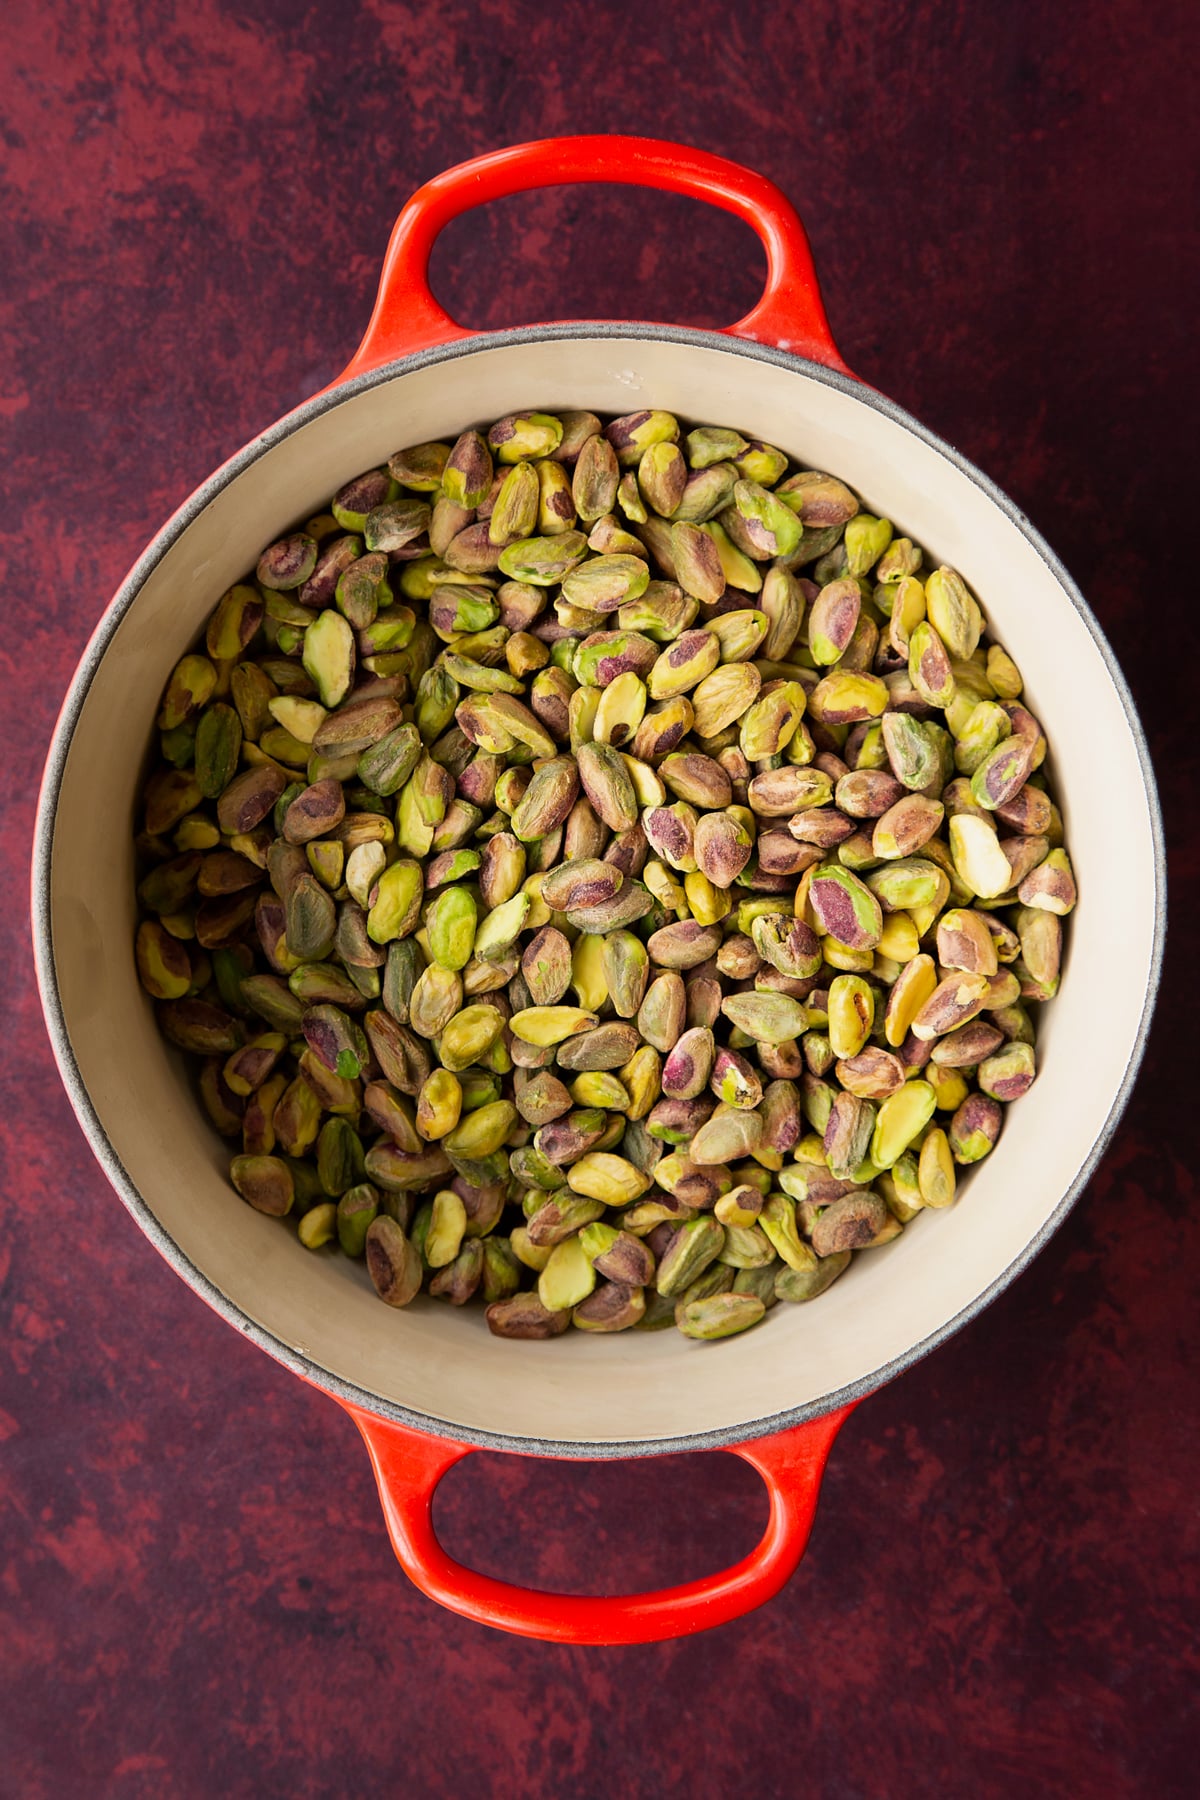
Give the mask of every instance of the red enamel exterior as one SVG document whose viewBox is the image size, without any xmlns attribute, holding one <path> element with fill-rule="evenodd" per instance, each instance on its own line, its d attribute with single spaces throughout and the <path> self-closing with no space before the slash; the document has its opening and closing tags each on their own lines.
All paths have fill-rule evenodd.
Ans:
<svg viewBox="0 0 1200 1800">
<path fill-rule="evenodd" d="M 427 284 L 430 253 L 441 230 L 461 213 L 519 192 L 574 183 L 609 183 L 652 187 L 706 201 L 743 219 L 759 235 L 767 255 L 767 277 L 762 299 L 750 313 L 728 328 L 730 334 L 775 346 L 849 374 L 829 330 L 804 226 L 790 202 L 772 182 L 729 160 L 691 147 L 635 136 L 599 135 L 547 139 L 497 150 L 446 170 L 417 191 L 398 216 L 385 257 L 375 306 L 363 339 L 340 382 L 417 351 L 474 335 L 446 315 Z"/>
<path fill-rule="evenodd" d="M 832 1442 L 853 1406 L 847 1406 L 794 1429 L 728 1447 L 760 1472 L 768 1488 L 770 1508 L 767 1527 L 757 1547 L 740 1562 L 709 1577 L 655 1592 L 615 1596 L 581 1596 L 523 1589 L 468 1569 L 449 1556 L 437 1539 L 432 1522 L 432 1502 L 439 1482 L 452 1466 L 473 1452 L 471 1447 L 401 1427 L 363 1409 L 347 1406 L 367 1444 L 391 1541 L 404 1570 L 423 1592 L 452 1610 L 481 1623 L 540 1640 L 591 1646 L 655 1642 L 695 1633 L 731 1621 L 772 1598 L 792 1575 L 805 1549 L 813 1524 L 821 1479 Z"/>
<path fill-rule="evenodd" d="M 657 188 L 706 201 L 740 217 L 757 232 L 767 254 L 767 277 L 761 301 L 727 332 L 780 348 L 849 374 L 829 330 L 804 227 L 793 206 L 773 183 L 731 161 L 688 146 L 638 137 L 599 135 L 548 139 L 504 148 L 451 168 L 420 188 L 401 212 L 389 241 L 374 309 L 362 342 L 335 386 L 406 355 L 475 335 L 452 320 L 429 290 L 428 260 L 441 229 L 463 212 L 521 191 L 574 183 L 604 182 Z M 636 1644 L 678 1637 L 729 1622 L 772 1598 L 795 1571 L 811 1532 L 823 1471 L 833 1440 L 852 1407 L 848 1406 L 785 1432 L 728 1447 L 760 1472 L 771 1496 L 768 1525 L 760 1544 L 744 1560 L 708 1578 L 657 1592 L 608 1597 L 567 1595 L 523 1589 L 471 1571 L 451 1558 L 438 1542 L 432 1523 L 432 1498 L 441 1479 L 472 1447 L 393 1424 L 368 1410 L 346 1405 L 367 1443 L 393 1548 L 407 1574 L 425 1594 L 466 1617 L 528 1638 L 584 1645 Z"/>
</svg>

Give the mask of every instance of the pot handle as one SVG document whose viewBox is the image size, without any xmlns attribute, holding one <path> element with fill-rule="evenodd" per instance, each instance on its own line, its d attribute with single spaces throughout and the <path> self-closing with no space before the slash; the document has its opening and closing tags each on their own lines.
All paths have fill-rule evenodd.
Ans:
<svg viewBox="0 0 1200 1800">
<path fill-rule="evenodd" d="M 433 178 L 411 197 L 397 219 L 384 261 L 375 307 L 360 346 L 339 379 L 343 381 L 413 352 L 476 335 L 449 318 L 428 286 L 428 259 L 439 233 L 454 218 L 471 208 L 523 191 L 566 184 L 603 182 L 652 187 L 705 200 L 744 219 L 757 233 L 767 253 L 767 280 L 761 301 L 728 333 L 779 347 L 838 370 L 846 370 L 827 323 L 804 226 L 792 205 L 774 183 L 732 161 L 689 146 L 634 136 L 596 135 L 554 138 L 499 149 L 457 165 Z"/>
<path fill-rule="evenodd" d="M 405 1572 L 426 1595 L 467 1618 L 516 1634 L 550 1642 L 592 1645 L 645 1643 L 675 1638 L 729 1622 L 772 1598 L 790 1577 L 804 1552 L 812 1526 L 821 1479 L 832 1442 L 854 1403 L 786 1431 L 727 1447 L 758 1470 L 769 1490 L 770 1513 L 763 1539 L 745 1559 L 709 1577 L 655 1592 L 614 1596 L 581 1596 L 521 1588 L 471 1570 L 450 1557 L 438 1541 L 432 1524 L 432 1502 L 439 1482 L 452 1466 L 473 1452 L 471 1446 L 413 1431 L 343 1401 L 365 1440 L 375 1474 L 391 1543 Z"/>
</svg>

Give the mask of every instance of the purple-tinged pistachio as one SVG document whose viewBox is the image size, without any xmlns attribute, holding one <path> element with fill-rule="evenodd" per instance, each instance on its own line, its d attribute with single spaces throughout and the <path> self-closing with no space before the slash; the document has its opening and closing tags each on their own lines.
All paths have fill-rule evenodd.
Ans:
<svg viewBox="0 0 1200 1800">
<path fill-rule="evenodd" d="M 731 783 L 723 768 L 712 758 L 696 752 L 672 752 L 659 764 L 658 775 L 663 784 L 679 799 L 698 807 L 721 808 L 728 806 L 732 799 Z"/>
<path fill-rule="evenodd" d="M 867 1156 L 876 1119 L 876 1109 L 870 1102 L 848 1091 L 834 1094 L 824 1131 L 823 1142 L 829 1170 L 836 1179 L 849 1179 Z"/>
<path fill-rule="evenodd" d="M 159 768 L 150 778 L 145 789 L 144 827 L 149 836 L 165 835 L 198 807 L 204 797 L 199 784 L 192 772 L 186 769 Z M 230 804 L 223 797 L 218 806 L 218 816 L 225 831 L 244 829 L 239 825 L 227 826 L 225 819 L 233 817 Z M 239 795 L 244 792 L 246 776 L 237 778 L 226 791 Z M 269 764 L 263 766 L 263 773 L 269 771 L 272 777 L 278 774 L 280 791 L 284 785 L 282 773 Z M 273 798 L 258 817 L 263 817 L 273 803 Z M 259 770 L 249 770 L 246 774 L 258 774 Z M 226 807 L 223 819 L 221 812 L 222 804 Z"/>
<path fill-rule="evenodd" d="M 697 815 L 692 807 L 684 802 L 676 802 L 671 805 L 649 808 L 643 816 L 642 823 L 649 846 L 672 867 L 685 874 L 696 870 L 695 847 L 695 835 L 698 823 Z"/>
<path fill-rule="evenodd" d="M 649 955 L 661 968 L 673 970 L 693 970 L 714 955 L 720 946 L 723 933 L 718 925 L 704 926 L 693 920 L 683 920 L 665 926 L 653 933 L 648 942 Z"/>
<path fill-rule="evenodd" d="M 812 1227 L 812 1248 L 820 1258 L 835 1258 L 873 1243 L 887 1222 L 889 1215 L 885 1200 L 870 1190 L 847 1195 L 826 1207 Z"/>
<path fill-rule="evenodd" d="M 980 1093 L 972 1093 L 951 1118 L 947 1134 L 954 1161 L 960 1165 L 968 1165 L 979 1161 L 990 1152 L 999 1137 L 1003 1122 L 1003 1109 L 999 1102 L 990 1096 Z"/>
<path fill-rule="evenodd" d="M 558 449 L 563 437 L 562 421 L 555 416 L 537 412 L 523 412 L 504 416 L 490 427 L 486 440 L 500 464 L 510 464 L 551 455 Z"/>
<path fill-rule="evenodd" d="M 882 928 L 882 908 L 876 894 L 849 870 L 835 863 L 824 863 L 813 870 L 809 886 L 808 902 L 820 933 L 850 950 L 871 950 L 878 943 Z"/>
<path fill-rule="evenodd" d="M 352 534 L 338 537 L 322 548 L 312 574 L 297 592 L 297 598 L 302 605 L 313 610 L 330 605 L 334 599 L 337 583 L 342 573 L 363 554 L 364 544 L 360 536 Z"/>
<path fill-rule="evenodd" d="M 908 650 L 908 667 L 910 679 L 917 692 L 931 707 L 946 708 L 953 702 L 956 690 L 955 677 L 946 648 L 933 625 L 927 620 L 922 620 L 912 630 Z"/>
<path fill-rule="evenodd" d="M 551 1311 L 546 1308 L 535 1292 L 520 1292 L 488 1305 L 485 1314 L 488 1330 L 497 1337 L 520 1340 L 544 1340 L 560 1335 L 568 1329 L 573 1318 L 570 1310 Z"/>
<path fill-rule="evenodd" d="M 637 631 L 594 631 L 580 642 L 573 659 L 572 671 L 576 680 L 585 686 L 606 689 L 620 676 L 629 672 L 643 679 L 653 667 L 659 655 L 657 645 Z"/>
<path fill-rule="evenodd" d="M 705 812 L 698 820 L 694 838 L 694 853 L 699 873 L 708 879 L 717 889 L 728 890 L 750 861 L 754 842 L 745 825 L 731 812 Z"/>
<path fill-rule="evenodd" d="M 788 557 L 799 547 L 802 536 L 802 525 L 795 512 L 757 480 L 742 478 L 735 484 L 731 506 L 721 514 L 721 522 L 738 549 L 755 560 L 769 560 L 774 557 Z"/>
<path fill-rule="evenodd" d="M 474 509 L 482 503 L 491 488 L 493 476 L 493 459 L 488 445 L 477 431 L 467 429 L 456 440 L 442 469 L 441 482 L 444 494 L 454 505 L 466 509 Z"/>
<path fill-rule="evenodd" d="M 669 572 L 685 592 L 704 605 L 716 603 L 725 590 L 725 572 L 721 563 L 720 548 L 711 532 L 686 520 L 678 520 L 669 533 Z"/>
<path fill-rule="evenodd" d="M 1026 783 L 1015 794 L 992 809 L 996 817 L 1019 833 L 1027 835 L 1045 835 L 1050 831 L 1053 815 L 1052 804 L 1044 791 Z"/>
<path fill-rule="evenodd" d="M 1042 865 L 1049 851 L 1049 843 L 1046 837 L 1012 836 L 999 840 L 1000 847 L 1009 864 L 1011 872 L 1009 890 L 1020 887 L 1032 873 Z"/>
<path fill-rule="evenodd" d="M 714 1104 L 706 1095 L 690 1100 L 678 1099 L 669 1097 L 659 1100 L 652 1109 L 646 1121 L 647 1132 L 653 1139 L 673 1145 L 687 1145 L 713 1112 Z M 669 1162 L 656 1168 L 655 1175 L 660 1185 L 674 1191 L 675 1167 Z M 684 1195 L 690 1204 L 702 1204 L 693 1196 Z"/>
<path fill-rule="evenodd" d="M 347 1080 L 355 1080 L 369 1063 L 371 1053 L 364 1030 L 342 1010 L 333 1006 L 323 1004 L 306 1008 L 302 1024 L 302 1033 L 308 1046 L 324 1067 Z"/>
<path fill-rule="evenodd" d="M 959 908 L 943 914 L 938 923 L 936 937 L 938 960 L 946 970 L 958 970 L 989 977 L 997 974 L 998 964 L 996 943 L 983 916 L 970 909 Z"/>
<path fill-rule="evenodd" d="M 1011 1041 L 979 1062 L 977 1074 L 979 1086 L 983 1093 L 998 1101 L 1007 1102 L 1020 1098 L 1032 1084 L 1036 1074 L 1035 1052 L 1031 1045 L 1022 1041 Z"/>
<path fill-rule="evenodd" d="M 550 871 L 543 879 L 541 886 L 542 899 L 552 910 L 564 912 L 573 909 L 582 909 L 613 899 L 625 885 L 621 870 L 607 862 L 592 859 L 573 861 Z"/>
<path fill-rule="evenodd" d="M 175 730 L 197 714 L 213 696 L 217 685 L 217 670 L 207 657 L 189 653 L 175 667 L 168 682 L 156 723 L 161 731 Z"/>
<path fill-rule="evenodd" d="M 180 1001 L 188 994 L 192 983 L 191 959 L 185 946 L 168 933 L 158 921 L 146 920 L 139 925 L 136 937 L 135 954 L 139 977 L 144 989 L 154 999 L 164 1001 Z"/>
<path fill-rule="evenodd" d="M 302 845 L 326 836 L 341 822 L 345 814 L 345 801 L 341 783 L 327 778 L 308 786 L 287 808 L 283 822 L 283 834 L 289 844 Z"/>
<path fill-rule="evenodd" d="M 769 880 L 799 875 L 823 859 L 823 852 L 819 847 L 795 840 L 787 831 L 772 830 L 761 833 L 756 840 L 756 876 L 752 885 L 759 885 L 757 876 L 763 877 L 762 886 Z"/>
<path fill-rule="evenodd" d="M 344 530 L 357 533 L 363 530 L 369 513 L 396 495 L 396 472 L 373 468 L 354 478 L 340 489 L 331 502 L 330 509 L 335 520 Z M 436 446 L 444 460 L 446 446 Z M 396 463 L 404 453 L 399 453 L 391 460 Z M 431 451 L 435 446 L 421 446 Z M 431 484 L 435 487 L 439 484 L 435 481 Z"/>
<path fill-rule="evenodd" d="M 828 775 L 814 767 L 785 765 L 756 775 L 749 782 L 747 792 L 748 803 L 752 811 L 762 817 L 787 818 L 806 809 L 826 806 L 832 797 L 833 785 Z"/>
<path fill-rule="evenodd" d="M 1014 733 L 997 744 L 971 776 L 971 793 L 977 804 L 992 812 L 1009 801 L 1020 791 L 1033 767 L 1034 741 Z"/>
<path fill-rule="evenodd" d="M 719 1101 L 734 1108 L 752 1110 L 759 1107 L 762 1097 L 762 1082 L 746 1057 L 737 1051 L 723 1047 L 718 1049 L 714 1058 L 710 1083 L 711 1090 Z"/>
<path fill-rule="evenodd" d="M 604 429 L 605 437 L 616 452 L 621 467 L 631 469 L 636 468 L 646 450 L 658 443 L 677 442 L 679 435 L 678 422 L 671 413 L 660 410 L 643 410 L 618 417 L 610 422 Z"/>
<path fill-rule="evenodd" d="M 629 1061 L 639 1046 L 638 1033 L 632 1025 L 616 1020 L 584 1031 L 561 1044 L 557 1051 L 557 1061 L 560 1067 L 574 1072 L 619 1069 Z"/>
<path fill-rule="evenodd" d="M 711 1028 L 697 1026 L 683 1032 L 667 1055 L 661 1076 L 663 1093 L 671 1099 L 693 1099 L 702 1094 L 708 1085 L 714 1064 L 715 1044 Z"/>
<path fill-rule="evenodd" d="M 947 1035 L 937 1039 L 933 1045 L 931 1062 L 941 1069 L 971 1069 L 998 1050 L 1005 1040 L 1003 1034 L 997 1027 L 981 1018 L 977 1018 Z"/>
<path fill-rule="evenodd" d="M 722 461 L 695 471 L 688 476 L 680 498 L 671 516 L 675 521 L 693 524 L 706 523 L 714 519 L 730 504 L 738 476 L 736 468 L 730 462 Z"/>
<path fill-rule="evenodd" d="M 808 697 L 809 712 L 813 720 L 825 727 L 857 723 L 883 715 L 888 704 L 888 690 L 881 678 L 865 672 L 834 670 L 819 682 Z"/>
<path fill-rule="evenodd" d="M 834 477 L 816 470 L 804 470 L 790 477 L 776 489 L 777 497 L 798 516 L 804 525 L 819 529 L 844 526 L 859 513 L 859 502 L 850 489 Z"/>
<path fill-rule="evenodd" d="M 229 661 L 241 655 L 261 625 L 265 610 L 263 601 L 254 589 L 244 584 L 230 589 L 220 600 L 209 621 L 206 634 L 206 646 L 209 656 L 217 663 Z"/>
<path fill-rule="evenodd" d="M 398 1307 L 408 1305 L 419 1291 L 425 1270 L 420 1253 L 395 1220 L 385 1214 L 378 1214 L 370 1224 L 364 1237 L 364 1251 L 369 1273 L 377 1294 L 387 1304 Z"/>
<path fill-rule="evenodd" d="M 836 848 L 851 838 L 865 835 L 855 833 L 854 822 L 832 808 L 823 807 L 795 814 L 789 822 L 788 832 L 797 842 L 814 847 L 818 854 Z"/>
<path fill-rule="evenodd" d="M 595 812 L 612 831 L 624 831 L 633 826 L 638 817 L 638 805 L 628 770 L 620 754 L 609 745 L 588 743 L 579 746 L 576 756 L 579 777 L 588 799 Z"/>
<path fill-rule="evenodd" d="M 577 931 L 598 936 L 615 929 L 623 929 L 635 923 L 654 909 L 653 897 L 644 885 L 635 881 L 627 881 L 614 898 L 584 907 L 569 909 L 566 916 L 569 925 Z"/>
<path fill-rule="evenodd" d="M 905 1079 L 904 1066 L 896 1055 L 874 1045 L 867 1045 L 852 1056 L 837 1062 L 835 1072 L 838 1081 L 847 1091 L 863 1099 L 881 1102 L 900 1089 Z"/>
<path fill-rule="evenodd" d="M 570 605 L 598 612 L 608 613 L 643 594 L 649 582 L 650 574 L 647 564 L 637 556 L 618 554 L 601 554 L 581 563 L 564 577 L 561 586 L 562 596 Z"/>
<path fill-rule="evenodd" d="M 565 824 L 562 847 L 564 862 L 571 863 L 600 860 L 609 840 L 610 835 L 607 827 L 599 820 L 586 796 L 582 796 L 574 802 Z"/>
<path fill-rule="evenodd" d="M 649 856 L 649 847 L 640 822 L 624 832 L 617 834 L 605 849 L 604 860 L 610 862 L 628 877 L 641 875 Z"/>
<path fill-rule="evenodd" d="M 495 911 L 514 899 L 520 891 L 526 875 L 526 853 L 524 848 L 511 833 L 498 833 L 488 839 L 478 860 L 480 897 L 486 910 Z"/>
<path fill-rule="evenodd" d="M 530 687 L 530 702 L 534 714 L 554 739 L 560 742 L 567 742 L 570 731 L 570 701 L 575 688 L 574 680 L 561 669 L 553 665 L 538 672 Z"/>
<path fill-rule="evenodd" d="M 672 641 L 693 624 L 698 612 L 698 601 L 674 582 L 665 580 L 652 580 L 639 598 L 623 603 L 616 614 L 622 630 L 643 634 L 658 644 Z"/>
<path fill-rule="evenodd" d="M 287 1163 L 281 1158 L 268 1155 L 246 1156 L 233 1157 L 230 1167 L 230 1179 L 236 1191 L 254 1209 L 272 1217 L 284 1217 L 292 1208 L 294 1197 L 293 1175 Z"/>
<path fill-rule="evenodd" d="M 988 994 L 987 979 L 985 975 L 956 971 L 941 981 L 912 1020 L 911 1029 L 918 1038 L 928 1041 L 959 1029 L 981 1011 Z"/>
<path fill-rule="evenodd" d="M 1018 892 L 1020 901 L 1024 907 L 1064 916 L 1072 910 L 1077 901 L 1077 892 L 1070 860 L 1065 849 L 1054 849 L 1021 881 Z"/>
<path fill-rule="evenodd" d="M 838 662 L 852 640 L 860 615 L 862 596 L 858 581 L 851 577 L 844 577 L 827 585 L 820 591 L 809 612 L 808 633 L 810 651 L 815 664 L 828 666 Z"/>
<path fill-rule="evenodd" d="M 816 975 L 821 967 L 822 952 L 816 935 L 803 919 L 795 918 L 783 913 L 769 913 L 756 916 L 751 923 L 751 934 L 754 946 L 761 957 L 783 976 L 804 980 Z"/>
<path fill-rule="evenodd" d="M 945 813 L 943 803 L 919 793 L 909 793 L 900 799 L 876 820 L 872 834 L 872 848 L 875 856 L 889 860 L 911 858 L 927 844 L 941 826 Z"/>
</svg>

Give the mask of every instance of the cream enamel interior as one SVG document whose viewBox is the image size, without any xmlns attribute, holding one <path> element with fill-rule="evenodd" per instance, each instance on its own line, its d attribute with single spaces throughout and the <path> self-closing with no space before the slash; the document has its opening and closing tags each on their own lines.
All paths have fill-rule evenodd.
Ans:
<svg viewBox="0 0 1200 1800">
<path fill-rule="evenodd" d="M 154 566 L 110 642 L 87 692 L 68 752 L 54 828 L 50 889 L 53 950 L 63 1016 L 80 1075 L 111 1147 L 157 1221 L 197 1271 L 281 1346 L 367 1394 L 454 1430 L 561 1446 L 643 1443 L 711 1434 L 752 1435 L 766 1421 L 865 1384 L 949 1325 L 997 1282 L 1045 1227 L 1103 1130 L 1133 1052 L 1154 964 L 1156 881 L 1152 817 L 1134 737 L 1119 694 L 1087 625 L 1033 545 L 967 472 L 861 395 L 821 381 L 802 362 L 786 368 L 709 342 L 588 335 L 489 344 L 399 372 L 301 425 L 228 481 Z M 1040 1077 L 952 1211 L 921 1216 L 888 1248 L 862 1256 L 817 1305 L 776 1307 L 765 1327 L 717 1346 L 694 1345 L 672 1331 L 607 1337 L 573 1333 L 547 1346 L 489 1338 L 480 1309 L 455 1310 L 424 1298 L 400 1313 L 378 1304 L 361 1264 L 304 1251 L 289 1232 L 245 1207 L 223 1179 L 225 1154 L 159 1037 L 132 967 L 133 906 L 130 825 L 134 795 L 163 682 L 222 591 L 252 565 L 263 543 L 315 510 L 346 479 L 403 444 L 443 436 L 529 404 L 616 413 L 655 404 L 692 419 L 730 422 L 841 478 L 974 586 L 997 634 L 1025 673 L 1028 701 L 1048 731 L 1083 903 L 1072 920 L 1061 996 L 1042 1016 Z"/>
</svg>

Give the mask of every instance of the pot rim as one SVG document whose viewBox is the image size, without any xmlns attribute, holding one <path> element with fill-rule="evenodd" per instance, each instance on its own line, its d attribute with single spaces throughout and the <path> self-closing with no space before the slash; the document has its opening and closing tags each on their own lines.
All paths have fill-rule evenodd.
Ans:
<svg viewBox="0 0 1200 1800">
<path fill-rule="evenodd" d="M 225 1320 L 283 1366 L 345 1404 L 429 1435 L 484 1449 L 570 1460 L 616 1459 L 717 1449 L 788 1429 L 854 1403 L 926 1356 L 989 1305 L 1027 1266 L 1070 1213 L 1106 1150 L 1131 1094 L 1143 1058 L 1162 969 L 1166 924 L 1166 858 L 1161 807 L 1146 739 L 1128 684 L 1100 625 L 1061 561 L 1017 506 L 968 459 L 892 400 L 854 378 L 785 350 L 716 331 L 643 323 L 583 322 L 485 332 L 398 358 L 320 392 L 269 427 L 207 477 L 144 549 L 100 618 L 71 680 L 49 746 L 38 802 L 33 846 L 31 912 L 36 975 L 51 1045 L 76 1117 L 110 1183 L 152 1245 L 183 1280 Z M 1103 1125 L 1057 1206 L 1006 1269 L 953 1317 L 867 1378 L 808 1402 L 745 1424 L 671 1437 L 626 1441 L 558 1441 L 501 1434 L 447 1423 L 361 1388 L 296 1351 L 245 1315 L 171 1239 L 131 1179 L 107 1135 L 76 1064 L 58 991 L 49 896 L 56 811 L 73 734 L 99 664 L 150 573 L 215 496 L 281 441 L 354 396 L 410 371 L 487 350 L 584 337 L 679 343 L 745 356 L 818 381 L 864 403 L 919 438 L 979 488 L 1029 542 L 1091 634 L 1119 697 L 1138 756 L 1154 846 L 1155 918 L 1151 961 L 1143 1008 L 1119 1089 Z"/>
</svg>

